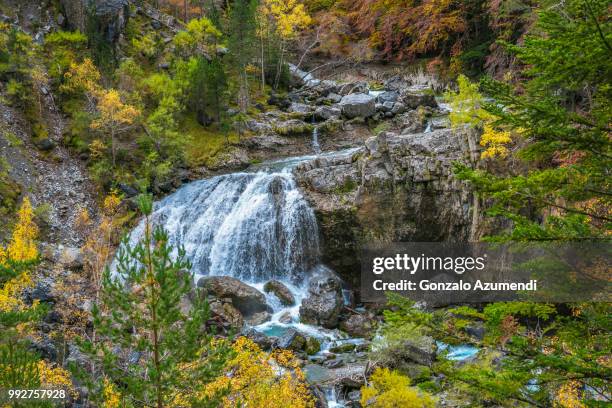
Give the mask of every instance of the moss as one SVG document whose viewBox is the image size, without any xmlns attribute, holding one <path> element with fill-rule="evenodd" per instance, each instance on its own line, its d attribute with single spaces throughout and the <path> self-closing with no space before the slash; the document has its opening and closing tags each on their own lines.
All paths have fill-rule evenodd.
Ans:
<svg viewBox="0 0 612 408">
<path fill-rule="evenodd" d="M 4 137 L 8 142 L 11 147 L 18 147 L 23 145 L 23 141 L 12 132 L 10 131 L 5 131 L 3 135 Z"/>
<path fill-rule="evenodd" d="M 238 135 L 234 132 L 225 133 L 213 127 L 203 127 L 198 123 L 193 115 L 182 118 L 180 126 L 180 133 L 185 134 L 186 142 L 184 145 L 185 155 L 188 165 L 195 167 L 204 165 L 208 166 L 216 163 L 219 154 L 229 152 L 232 148 L 231 144 L 239 141 Z"/>
<path fill-rule="evenodd" d="M 379 133 L 387 131 L 390 127 L 390 123 L 387 121 L 386 121 L 378 123 L 376 126 L 373 127 L 372 132 L 373 134 L 378 135 Z"/>
<path fill-rule="evenodd" d="M 354 191 L 358 186 L 358 184 L 352 178 L 348 177 L 347 176 L 344 180 L 343 184 L 339 186 L 334 189 L 334 192 L 338 194 L 345 194 Z"/>
<path fill-rule="evenodd" d="M 299 135 L 312 132 L 314 128 L 314 125 L 302 122 L 300 123 L 294 123 L 284 124 L 280 126 L 274 126 L 274 131 L 280 135 L 288 136 L 289 135 Z"/>
</svg>

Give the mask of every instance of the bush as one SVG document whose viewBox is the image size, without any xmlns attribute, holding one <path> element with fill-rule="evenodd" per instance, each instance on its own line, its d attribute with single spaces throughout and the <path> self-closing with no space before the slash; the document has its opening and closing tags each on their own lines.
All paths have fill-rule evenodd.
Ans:
<svg viewBox="0 0 612 408">
<path fill-rule="evenodd" d="M 385 368 L 379 368 L 375 370 L 370 378 L 370 385 L 362 388 L 361 403 L 363 407 L 374 408 L 390 408 L 394 407 L 413 408 L 424 408 L 435 407 L 435 399 L 429 394 L 414 387 L 411 387 L 409 378 L 398 373 Z"/>
</svg>

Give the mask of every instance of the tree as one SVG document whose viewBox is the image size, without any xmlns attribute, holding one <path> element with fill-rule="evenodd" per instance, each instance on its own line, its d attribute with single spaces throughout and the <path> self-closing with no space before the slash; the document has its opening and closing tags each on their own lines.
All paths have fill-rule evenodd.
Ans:
<svg viewBox="0 0 612 408">
<path fill-rule="evenodd" d="M 395 371 L 392 371 L 386 368 L 377 368 L 372 374 L 369 380 L 369 385 L 362 387 L 361 405 L 364 407 L 377 408 L 397 407 L 416 408 L 432 408 L 436 406 L 435 399 L 428 394 L 415 388 L 410 386 L 410 379 Z"/>
<path fill-rule="evenodd" d="M 140 114 L 139 110 L 131 105 L 123 103 L 118 91 L 113 89 L 99 91 L 98 95 L 97 106 L 99 116 L 90 125 L 91 128 L 105 133 L 109 136 L 111 143 L 112 165 L 115 166 L 116 162 L 116 138 L 121 134 L 131 129 L 134 125 Z"/>
<path fill-rule="evenodd" d="M 287 45 L 290 41 L 294 40 L 299 32 L 311 24 L 312 20 L 305 10 L 304 5 L 296 0 L 264 0 L 261 4 L 260 8 L 259 29 L 259 35 L 261 38 L 261 53 L 262 87 L 265 80 L 264 43 L 266 40 L 269 48 L 275 37 L 279 39 L 278 44 L 278 53 L 273 83 L 274 88 L 278 87 L 285 64 L 285 54 L 287 51 Z M 268 54 L 272 54 L 269 49 Z"/>
<path fill-rule="evenodd" d="M 229 20 L 227 30 L 229 38 L 228 37 L 229 58 L 238 75 L 239 79 L 238 105 L 242 113 L 246 115 L 250 102 L 248 76 L 248 66 L 253 60 L 255 47 L 256 23 L 256 19 L 255 15 L 257 7 L 257 0 L 237 0 L 232 5 L 229 12 Z"/>
<path fill-rule="evenodd" d="M 117 270 L 114 277 L 107 267 L 103 277 L 101 295 L 101 306 L 93 308 L 94 324 L 99 337 L 99 342 L 82 342 L 82 348 L 101 367 L 88 382 L 92 390 L 105 390 L 100 393 L 92 393 L 99 401 L 105 398 L 120 399 L 122 406 L 149 407 L 216 406 L 217 393 L 204 393 L 204 386 L 220 373 L 228 353 L 223 341 L 214 340 L 212 332 L 204 327 L 208 317 L 208 306 L 201 297 L 192 293 L 193 275 L 189 272 L 190 266 L 181 248 L 175 261 L 171 257 L 173 249 L 168 243 L 167 233 L 160 227 L 152 227 L 150 219 L 153 204 L 148 196 L 139 196 L 139 206 L 145 217 L 144 235 L 142 240 L 133 248 L 124 240 L 117 255 Z M 130 353 L 142 354 L 142 358 L 129 362 L 125 360 Z"/>
<path fill-rule="evenodd" d="M 224 374 L 207 386 L 208 392 L 216 392 L 227 389 L 227 394 L 222 400 L 219 407 L 228 408 L 237 408 L 245 406 L 273 408 L 314 408 L 314 400 L 308 389 L 308 385 L 296 359 L 292 353 L 286 350 L 279 350 L 272 353 L 263 352 L 252 340 L 244 337 L 239 337 L 232 346 L 235 355 L 225 363 Z"/>
<path fill-rule="evenodd" d="M 32 271 L 37 262 L 38 254 L 35 241 L 38 231 L 33 219 L 33 211 L 29 199 L 25 198 L 17 215 L 17 221 L 10 242 L 6 247 L 0 246 L 0 333 L 0 388 L 5 390 L 12 389 L 63 388 L 67 396 L 72 386 L 67 372 L 61 368 L 52 366 L 30 350 L 28 336 L 33 335 L 33 325 L 44 315 L 45 309 L 37 300 L 30 305 L 23 300 L 23 291 L 33 286 Z M 27 402 L 28 406 L 51 407 L 51 402 Z M 18 407 L 27 406 L 17 399 L 7 406 Z"/>
<path fill-rule="evenodd" d="M 515 88 L 511 83 L 484 79 L 481 85 L 483 92 L 495 101 L 482 107 L 493 120 L 490 124 L 526 141 L 517 156 L 524 160 L 526 171 L 518 171 L 514 174 L 494 174 L 458 167 L 459 176 L 470 181 L 483 196 L 494 200 L 490 215 L 507 217 L 513 221 L 513 228 L 501 238 L 520 240 L 564 240 L 607 239 L 611 225 L 610 179 L 608 175 L 612 162 L 612 144 L 610 140 L 612 85 L 612 68 L 609 62 L 612 52 L 612 24 L 609 18 L 608 2 L 572 0 L 540 10 L 532 34 L 526 37 L 523 46 L 506 45 L 526 66 Z M 531 213 L 524 211 L 528 201 Z M 537 219 L 549 213 L 542 223 Z"/>
</svg>

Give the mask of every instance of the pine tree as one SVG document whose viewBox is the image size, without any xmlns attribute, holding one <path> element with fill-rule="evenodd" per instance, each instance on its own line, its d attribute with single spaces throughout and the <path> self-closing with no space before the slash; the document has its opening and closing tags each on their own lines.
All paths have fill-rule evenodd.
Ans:
<svg viewBox="0 0 612 408">
<path fill-rule="evenodd" d="M 140 196 L 139 206 L 145 217 L 145 230 L 143 239 L 133 248 L 125 240 L 118 251 L 116 275 L 112 275 L 108 267 L 104 274 L 100 299 L 102 306 L 93 310 L 95 328 L 100 339 L 97 343 L 82 341 L 82 349 L 98 364 L 99 370 L 87 381 L 93 392 L 95 399 L 113 398 L 121 400 L 121 406 L 148 407 L 195 406 L 202 407 L 215 407 L 217 395 L 204 393 L 204 386 L 221 372 L 228 352 L 223 342 L 215 340 L 211 331 L 206 329 L 208 306 L 203 299 L 192 293 L 193 274 L 189 273 L 190 265 L 186 259 L 184 250 L 180 249 L 174 261 L 171 256 L 173 249 L 168 243 L 167 233 L 160 227 L 152 227 L 150 219 L 153 201 L 147 196 Z M 134 359 L 123 358 L 132 355 L 140 356 Z"/>
<path fill-rule="evenodd" d="M 564 240 L 607 239 L 612 225 L 609 170 L 612 166 L 612 144 L 610 138 L 612 87 L 612 22 L 609 17 L 609 2 L 602 0 L 574 0 L 541 9 L 532 34 L 526 38 L 522 46 L 506 45 L 526 67 L 516 86 L 510 83 L 484 79 L 481 85 L 486 94 L 494 99 L 494 103 L 484 104 L 483 108 L 496 119 L 490 124 L 524 140 L 526 146 L 518 153 L 518 157 L 524 159 L 530 170 L 513 174 L 494 175 L 459 167 L 460 177 L 470 180 L 485 197 L 493 199 L 492 215 L 507 217 L 514 221 L 514 227 L 501 238 L 519 240 Z M 525 211 L 527 202 L 530 212 Z M 539 221 L 546 213 L 550 215 Z"/>
<path fill-rule="evenodd" d="M 238 104 L 242 113 L 246 114 L 250 102 L 248 76 L 248 65 L 252 62 L 256 48 L 256 20 L 257 0 L 236 0 L 232 5 L 230 10 L 227 31 L 229 36 L 228 43 L 229 52 L 228 56 L 239 78 Z"/>
</svg>

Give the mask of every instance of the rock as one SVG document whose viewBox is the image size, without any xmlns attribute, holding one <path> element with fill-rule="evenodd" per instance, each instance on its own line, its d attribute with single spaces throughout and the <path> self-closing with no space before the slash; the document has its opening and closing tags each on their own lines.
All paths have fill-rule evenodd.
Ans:
<svg viewBox="0 0 612 408">
<path fill-rule="evenodd" d="M 54 343 L 47 337 L 36 339 L 31 342 L 30 347 L 33 351 L 37 352 L 41 357 L 47 360 L 54 362 L 58 359 L 58 351 Z"/>
<path fill-rule="evenodd" d="M 395 115 L 403 113 L 406 111 L 406 107 L 403 103 L 399 102 L 395 102 L 391 110 L 391 113 Z"/>
<path fill-rule="evenodd" d="M 376 111 L 375 106 L 375 97 L 364 93 L 357 93 L 355 94 L 350 94 L 343 97 L 339 104 L 341 107 L 343 115 L 350 119 L 352 118 L 361 117 L 366 118 L 374 115 Z"/>
<path fill-rule="evenodd" d="M 415 109 L 420 106 L 426 106 L 434 108 L 438 107 L 437 103 L 435 99 L 434 95 L 430 94 L 414 93 L 410 92 L 406 92 L 401 94 L 401 100 L 408 108 Z"/>
<path fill-rule="evenodd" d="M 340 108 L 333 106 L 318 106 L 314 112 L 314 116 L 315 120 L 326 120 L 339 118 L 342 112 Z"/>
<path fill-rule="evenodd" d="M 272 315 L 269 312 L 265 311 L 263 312 L 255 313 L 245 319 L 248 324 L 252 326 L 257 326 L 266 322 L 270 320 Z"/>
<path fill-rule="evenodd" d="M 376 326 L 373 319 L 363 314 L 354 314 L 344 321 L 340 322 L 340 329 L 344 331 L 352 337 L 371 338 Z"/>
<path fill-rule="evenodd" d="M 399 97 L 399 93 L 395 91 L 386 91 L 378 95 L 377 99 L 379 103 L 383 104 L 387 102 L 395 103 L 398 99 Z"/>
<path fill-rule="evenodd" d="M 36 144 L 39 149 L 43 151 L 49 151 L 55 148 L 55 144 L 52 140 L 48 138 L 44 138 L 44 139 L 38 141 Z"/>
<path fill-rule="evenodd" d="M 338 103 L 341 101 L 342 97 L 342 96 L 336 93 L 332 92 L 333 93 L 328 94 L 326 98 L 326 100 L 332 103 Z"/>
<path fill-rule="evenodd" d="M 367 82 L 361 81 L 357 82 L 348 83 L 344 84 L 339 87 L 338 92 L 340 95 L 344 96 L 355 93 L 364 93 L 364 94 L 368 92 L 368 86 Z"/>
<path fill-rule="evenodd" d="M 265 351 L 269 350 L 273 347 L 274 343 L 274 338 L 269 337 L 262 333 L 252 328 L 248 328 L 242 332 L 242 335 L 248 338 L 258 345 L 261 349 Z"/>
<path fill-rule="evenodd" d="M 281 323 L 287 324 L 292 322 L 292 317 L 290 312 L 289 311 L 285 311 L 279 318 L 278 321 Z"/>
<path fill-rule="evenodd" d="M 217 300 L 213 300 L 209 305 L 211 313 L 213 317 L 217 317 L 230 326 L 234 328 L 239 329 L 244 325 L 244 320 L 242 315 L 239 310 L 234 307 L 231 303 L 223 302 Z"/>
<path fill-rule="evenodd" d="M 408 87 L 409 83 L 398 75 L 396 75 L 386 80 L 384 84 L 384 88 L 389 91 L 400 91 Z"/>
<path fill-rule="evenodd" d="M 74 365 L 80 368 L 90 368 L 91 362 L 90 358 L 80 351 L 80 349 L 77 345 L 73 343 L 68 343 L 68 355 L 65 361 L 67 366 Z"/>
<path fill-rule="evenodd" d="M 479 156 L 478 131 L 466 128 L 433 130 L 422 134 L 427 120 L 426 113 L 414 110 L 395 117 L 393 121 L 395 128 L 410 123 L 419 128 L 416 133 L 403 135 L 386 132 L 366 141 L 365 146 L 351 155 L 330 157 L 301 163 L 293 170 L 296 180 L 315 211 L 322 240 L 322 260 L 341 276 L 349 286 L 358 287 L 362 284 L 354 271 L 360 268 L 360 247 L 375 236 L 380 242 L 429 242 L 460 239 L 465 241 L 491 230 L 495 226 L 474 221 L 474 197 L 469 184 L 456 178 L 453 163 L 458 162 L 470 167 L 474 166 Z"/>
<path fill-rule="evenodd" d="M 384 112 L 391 112 L 395 104 L 394 102 L 390 101 L 386 101 L 381 105 L 381 109 L 380 110 Z"/>
<path fill-rule="evenodd" d="M 302 103 L 292 102 L 289 107 L 288 110 L 290 112 L 295 112 L 304 114 L 308 114 L 312 112 L 313 108 L 311 105 L 304 104 Z"/>
<path fill-rule="evenodd" d="M 53 291 L 53 280 L 49 278 L 45 278 L 41 279 L 38 279 L 34 287 L 26 289 L 25 292 L 26 301 L 30 304 L 37 300 L 37 301 L 45 303 L 50 303 L 55 301 L 56 297 Z"/>
<path fill-rule="evenodd" d="M 81 270 L 84 266 L 84 258 L 82 252 L 80 248 L 70 247 L 65 247 L 61 250 L 59 258 L 59 264 L 68 269 L 73 270 Z"/>
<path fill-rule="evenodd" d="M 118 189 L 125 194 L 128 198 L 133 197 L 138 195 L 139 193 L 137 189 L 127 184 L 123 183 L 118 183 L 117 186 Z"/>
<path fill-rule="evenodd" d="M 321 346 L 319 341 L 314 337 L 308 337 L 306 343 L 304 350 L 308 355 L 313 355 L 317 353 L 321 350 Z"/>
<path fill-rule="evenodd" d="M 426 336 L 420 337 L 422 338 L 406 340 L 403 344 L 402 349 L 403 357 L 407 360 L 415 362 L 415 363 L 427 366 L 431 366 L 435 360 L 436 352 L 436 345 L 433 338 Z"/>
<path fill-rule="evenodd" d="M 162 70 L 168 70 L 170 67 L 170 63 L 163 61 L 158 64 L 158 68 Z"/>
<path fill-rule="evenodd" d="M 309 287 L 309 294 L 307 298 L 303 300 L 299 310 L 300 312 L 300 320 L 306 323 L 320 325 L 326 328 L 335 328 L 338 323 L 340 312 L 343 306 L 343 301 L 340 283 L 338 279 L 332 276 L 325 277 L 312 277 Z"/>
<path fill-rule="evenodd" d="M 57 22 L 58 26 L 63 27 L 66 21 L 66 20 L 63 14 L 59 13 L 58 12 L 57 18 Z"/>
<path fill-rule="evenodd" d="M 356 347 L 355 344 L 349 343 L 344 343 L 330 348 L 330 352 L 337 354 L 339 354 L 350 353 L 354 351 Z"/>
<path fill-rule="evenodd" d="M 301 333 L 294 329 L 288 329 L 279 339 L 277 345 L 279 348 L 286 349 L 294 351 L 300 351 L 304 350 L 307 341 L 305 336 Z"/>
<path fill-rule="evenodd" d="M 361 391 L 359 390 L 354 390 L 347 393 L 347 397 L 346 398 L 348 402 L 352 408 L 361 408 L 361 402 L 360 404 L 361 395 Z"/>
<path fill-rule="evenodd" d="M 289 108 L 291 105 L 291 101 L 276 94 L 271 94 L 271 95 L 267 101 L 268 104 L 271 105 L 279 107 L 281 110 L 285 110 Z"/>
<path fill-rule="evenodd" d="M 291 306 L 295 304 L 295 299 L 293 295 L 289 289 L 281 282 L 277 280 L 272 280 L 267 282 L 264 286 L 264 291 L 267 293 L 273 293 L 280 301 L 282 305 L 287 306 Z"/>
<path fill-rule="evenodd" d="M 327 368 L 332 369 L 333 369 L 341 367 L 345 365 L 345 363 L 343 360 L 339 359 L 334 359 L 332 360 L 325 361 L 323 365 Z"/>
<path fill-rule="evenodd" d="M 479 341 L 483 340 L 485 335 L 485 331 L 484 324 L 481 322 L 475 322 L 465 328 L 466 333 L 475 339 Z"/>
<path fill-rule="evenodd" d="M 214 276 L 210 277 L 204 277 L 199 280 L 197 286 L 205 289 L 219 299 L 226 298 L 230 298 L 234 307 L 236 307 L 243 315 L 248 316 L 254 313 L 265 311 L 269 311 L 269 307 L 266 303 L 264 294 L 235 278 L 226 276 Z"/>
</svg>

